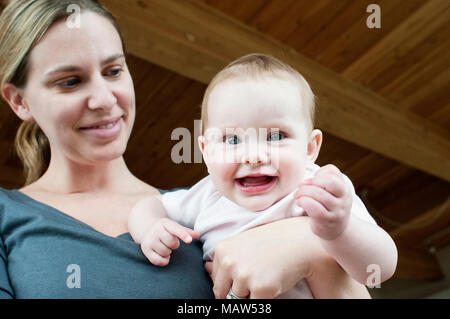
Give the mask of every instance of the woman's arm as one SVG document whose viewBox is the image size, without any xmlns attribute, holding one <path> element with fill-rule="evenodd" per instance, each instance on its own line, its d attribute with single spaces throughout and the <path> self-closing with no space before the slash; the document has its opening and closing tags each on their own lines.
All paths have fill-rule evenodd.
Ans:
<svg viewBox="0 0 450 319">
<path fill-rule="evenodd" d="M 273 298 L 290 289 L 301 279 L 306 279 L 313 293 L 316 298 L 368 298 L 369 296 L 365 287 L 355 282 L 346 275 L 339 266 L 326 252 L 321 245 L 320 239 L 311 232 L 308 217 L 296 217 L 282 220 L 254 228 L 222 241 L 217 245 L 211 274 L 214 284 L 214 293 L 217 298 L 225 298 L 231 286 L 237 296 L 250 296 L 250 298 Z"/>
</svg>

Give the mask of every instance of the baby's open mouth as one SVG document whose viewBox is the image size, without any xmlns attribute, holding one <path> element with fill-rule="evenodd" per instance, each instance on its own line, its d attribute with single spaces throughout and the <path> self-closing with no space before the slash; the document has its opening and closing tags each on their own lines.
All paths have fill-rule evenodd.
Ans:
<svg viewBox="0 0 450 319">
<path fill-rule="evenodd" d="M 246 176 L 241 178 L 237 178 L 236 181 L 237 186 L 244 192 L 248 193 L 252 193 L 261 192 L 271 188 L 277 179 L 277 176 L 261 175 L 258 176 Z"/>
</svg>

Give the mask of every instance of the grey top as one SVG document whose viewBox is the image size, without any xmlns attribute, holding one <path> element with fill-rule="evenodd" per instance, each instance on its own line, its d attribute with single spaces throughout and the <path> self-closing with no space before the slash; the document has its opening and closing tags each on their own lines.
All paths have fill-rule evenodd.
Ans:
<svg viewBox="0 0 450 319">
<path fill-rule="evenodd" d="M 201 243 L 197 241 L 189 245 L 181 243 L 180 247 L 172 253 L 170 264 L 163 268 L 151 265 L 128 233 L 123 234 L 115 238 L 102 234 L 86 224 L 54 208 L 35 200 L 19 191 L 0 188 L 0 298 L 171 298 L 190 299 L 213 298 L 212 283 L 203 267 Z"/>
</svg>

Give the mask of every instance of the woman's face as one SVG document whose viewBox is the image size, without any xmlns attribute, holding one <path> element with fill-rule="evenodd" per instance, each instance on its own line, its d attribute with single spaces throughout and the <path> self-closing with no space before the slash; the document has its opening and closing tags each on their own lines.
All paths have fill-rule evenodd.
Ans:
<svg viewBox="0 0 450 319">
<path fill-rule="evenodd" d="M 29 110 L 29 114 L 39 125 L 48 138 L 50 143 L 52 158 L 62 157 L 78 163 L 93 164 L 104 162 L 117 158 L 124 153 L 133 125 L 135 114 L 135 96 L 132 79 L 127 67 L 120 37 L 113 25 L 105 18 L 91 12 L 82 13 L 80 28 L 69 28 L 65 20 L 55 23 L 32 50 L 30 56 L 30 67 L 27 76 L 27 83 L 23 91 L 23 105 Z"/>
</svg>

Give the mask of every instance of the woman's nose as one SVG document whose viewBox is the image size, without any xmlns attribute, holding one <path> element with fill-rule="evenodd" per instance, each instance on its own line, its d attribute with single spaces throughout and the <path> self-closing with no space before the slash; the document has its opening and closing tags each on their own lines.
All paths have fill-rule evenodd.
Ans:
<svg viewBox="0 0 450 319">
<path fill-rule="evenodd" d="M 102 109 L 109 110 L 117 103 L 117 99 L 113 93 L 112 89 L 108 82 L 101 76 L 99 76 L 92 80 L 91 86 L 90 91 L 91 89 L 90 95 L 88 101 L 88 108 L 92 110 Z"/>
</svg>

